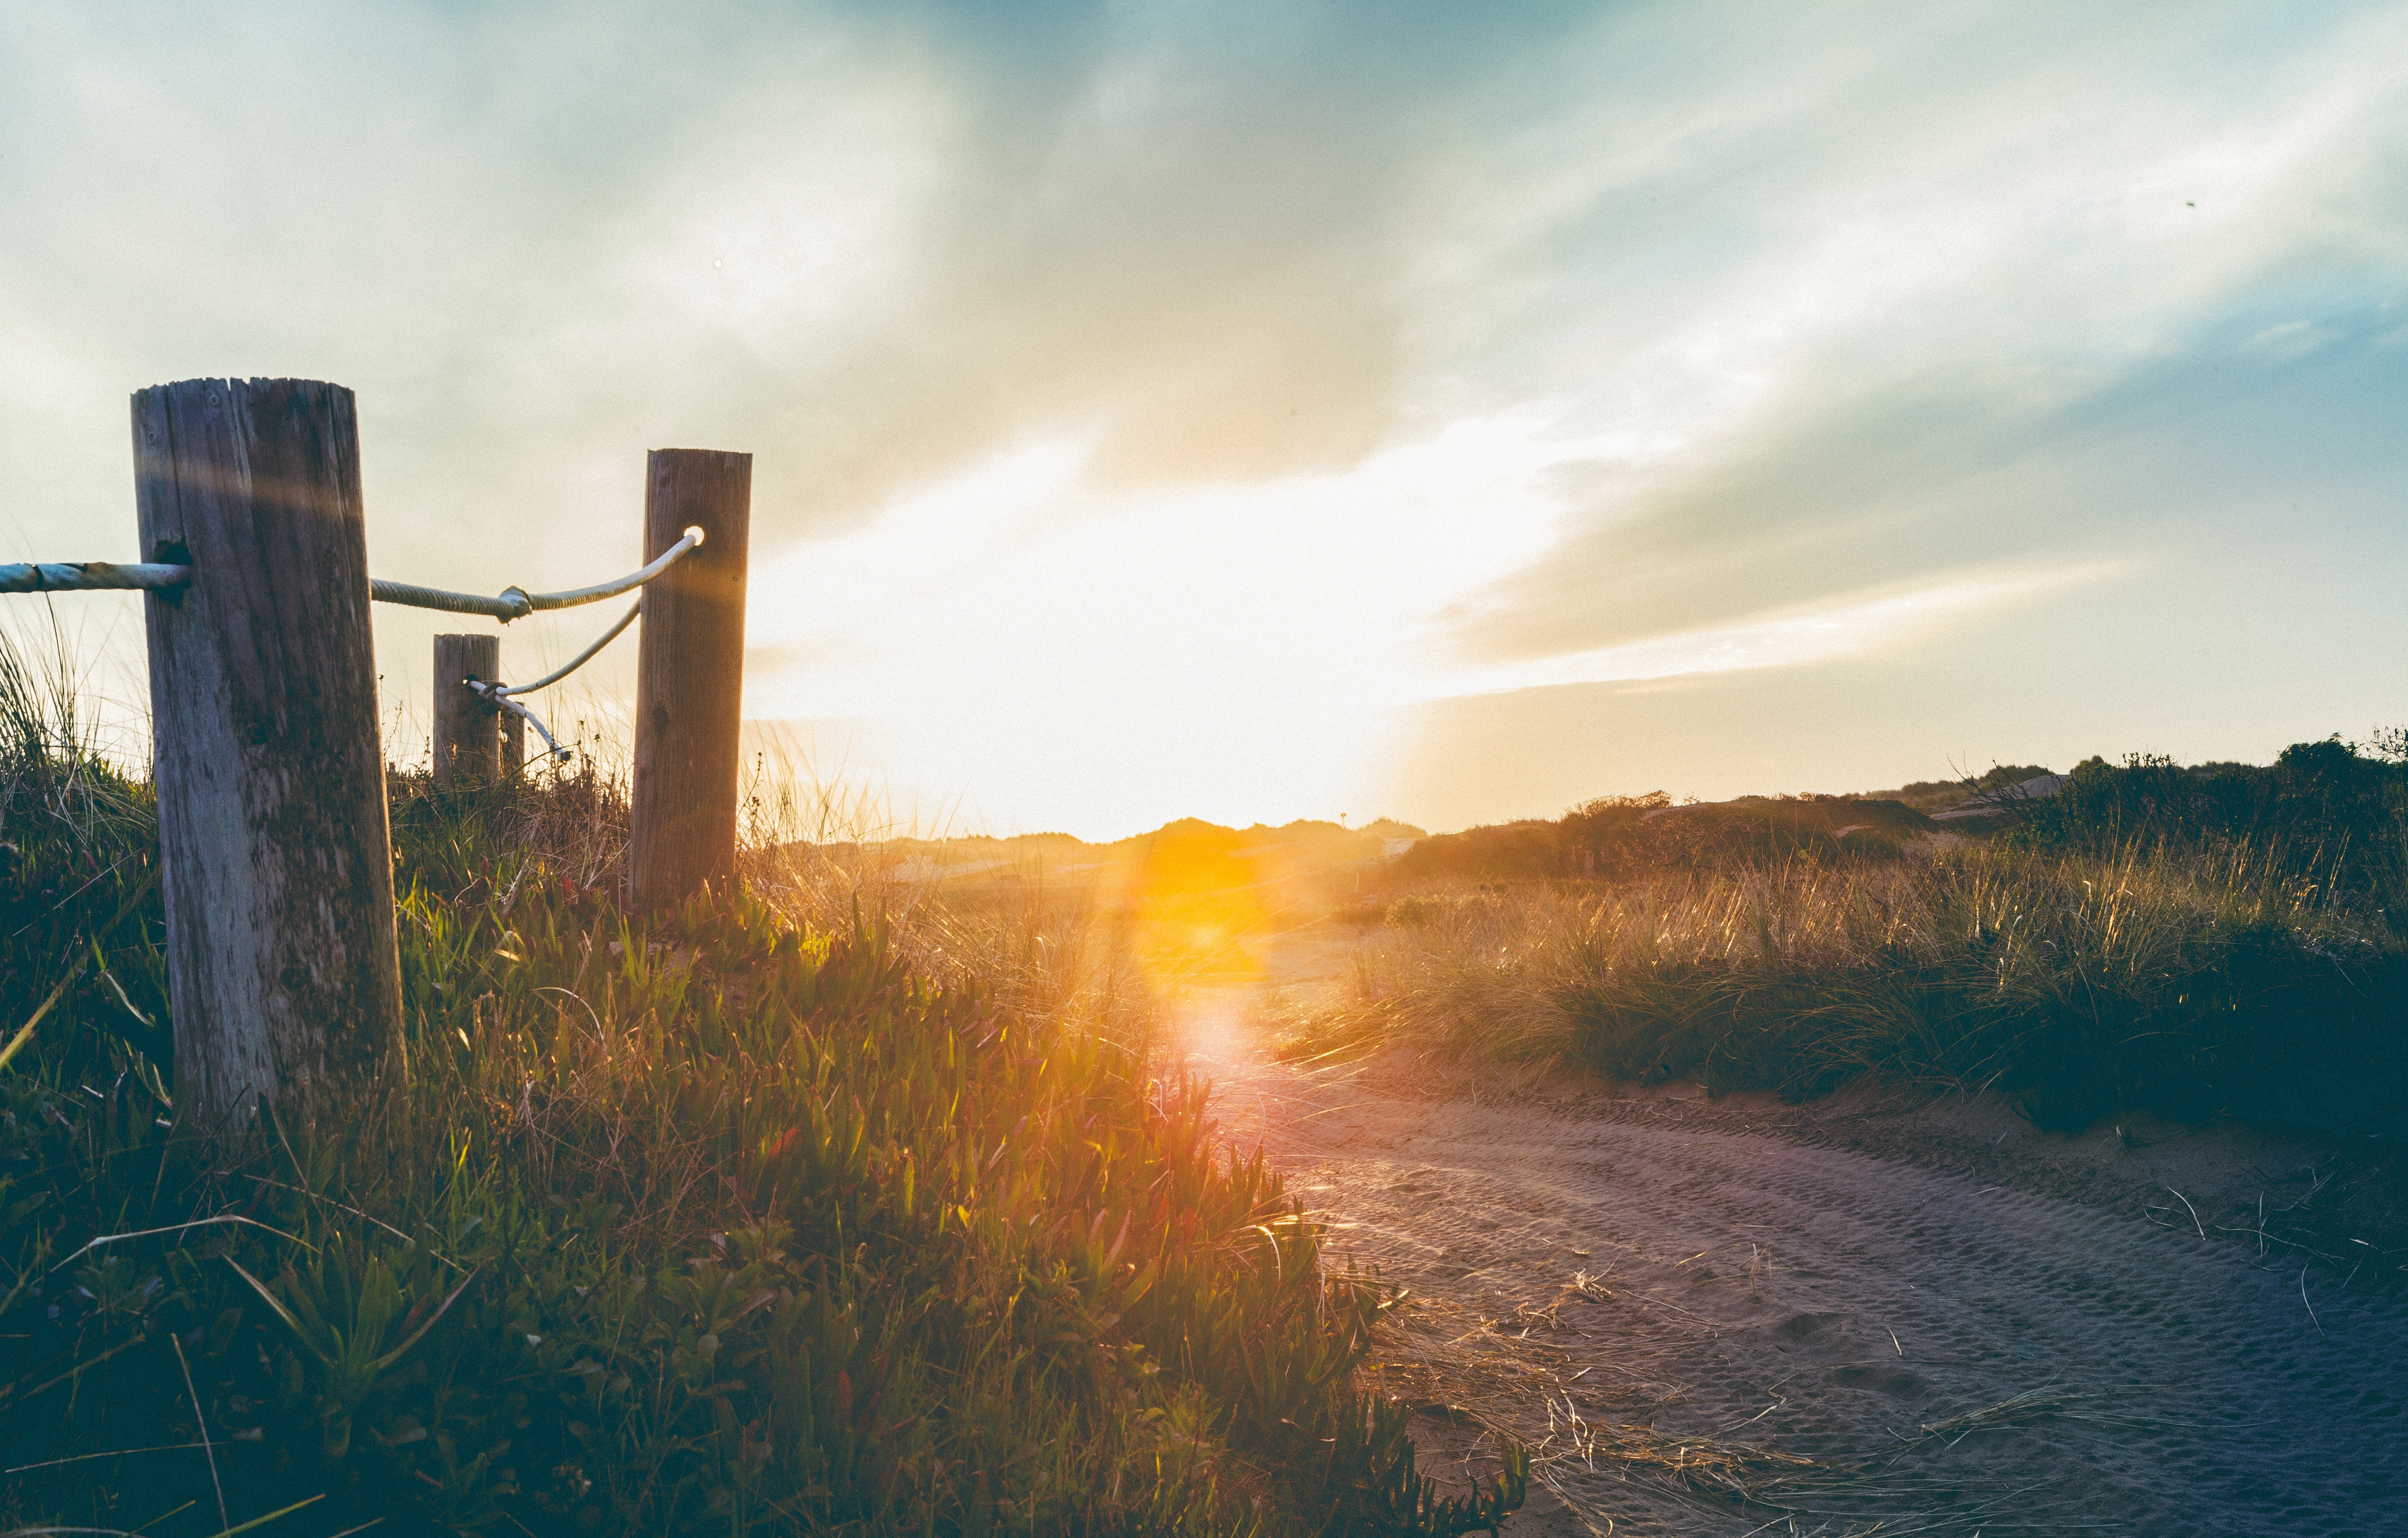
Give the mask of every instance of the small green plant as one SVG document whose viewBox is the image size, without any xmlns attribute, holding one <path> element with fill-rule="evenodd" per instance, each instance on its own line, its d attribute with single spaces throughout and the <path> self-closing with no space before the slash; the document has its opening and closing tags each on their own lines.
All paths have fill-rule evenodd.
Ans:
<svg viewBox="0 0 2408 1538">
<path fill-rule="evenodd" d="M 443 1294 L 428 1251 L 413 1244 L 399 1256 L 399 1274 L 381 1254 L 365 1250 L 364 1264 L 340 1233 L 329 1233 L 326 1251 L 301 1263 L 287 1260 L 274 1286 L 262 1283 L 229 1254 L 223 1260 L 287 1328 L 295 1350 L 286 1359 L 283 1405 L 313 1414 L 321 1430 L 324 1459 L 339 1463 L 348 1454 L 355 1416 L 377 1397 L 403 1361 L 475 1279 L 472 1272 Z M 388 1447 L 424 1436 L 423 1427 L 404 1415 L 380 1440 Z"/>
</svg>

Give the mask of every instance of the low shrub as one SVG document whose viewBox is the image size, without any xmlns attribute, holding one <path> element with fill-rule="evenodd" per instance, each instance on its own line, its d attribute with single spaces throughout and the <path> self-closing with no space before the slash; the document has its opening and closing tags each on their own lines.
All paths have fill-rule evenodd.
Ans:
<svg viewBox="0 0 2408 1538">
<path fill-rule="evenodd" d="M 2134 845 L 2200 851 L 2246 849 L 2258 864 L 2279 866 L 2297 878 L 2329 882 L 2382 903 L 2408 896 L 2408 765 L 2367 756 L 2336 738 L 2288 746 L 2269 768 L 2227 764 L 2185 768 L 2161 755 L 2133 755 L 2118 767 L 2095 757 L 2077 766 L 2056 796 L 2014 805 L 1999 838 L 2005 846 L 2100 855 Z"/>
<path fill-rule="evenodd" d="M 1896 856 L 1905 842 L 1934 832 L 1939 825 L 1899 802 L 1839 797 L 1744 798 L 1729 802 L 1676 804 L 1662 791 L 1642 796 L 1600 798 L 1583 804 L 1555 821 L 1523 821 L 1419 840 L 1396 861 L 1389 877 L 1393 883 L 1570 879 L 1630 880 L 1679 870 L 1713 870 L 1784 859 L 1842 865 Z"/>
<path fill-rule="evenodd" d="M 1309 1023 L 1292 1042 L 1299 1054 L 1406 1042 L 1438 1052 L 1570 1059 L 1641 1084 L 1692 1079 L 1713 1092 L 1764 1088 L 1802 1100 L 1864 1072 L 1903 1082 L 2011 1091 L 2043 1125 L 2073 1130 L 2119 1109 L 2366 1130 L 2401 1127 L 2408 1087 L 2408 950 L 2384 912 L 2250 854 L 2128 850 L 2113 860 L 1975 846 L 1842 869 L 1811 862 L 1685 873 L 1612 884 L 1529 884 L 1473 903 L 1424 894 L 1425 923 L 1372 942 L 1356 999 Z"/>
<path fill-rule="evenodd" d="M 1289 1047 L 1312 1055 L 1402 1040 L 1437 1052 L 1574 1059 L 1623 1079 L 1816 1096 L 1860 1073 L 1956 1088 L 2002 1087 L 2042 1125 L 2070 1130 L 2126 1109 L 2329 1128 L 2401 1128 L 2408 1105 L 2408 947 L 2389 919 L 2408 896 L 2408 739 L 2393 732 L 2369 755 L 2336 739 L 2290 746 L 2270 767 L 2087 760 L 2054 796 L 2009 801 L 1982 840 L 1933 839 L 1941 826 L 1895 798 L 1800 797 L 1676 806 L 1664 793 L 1595 799 L 1551 822 L 1525 822 L 1421 841 L 1392 868 L 1389 929 L 1358 970 L 1357 997 L 1295 1029 Z M 1997 788 L 2040 771 L 2003 767 L 1965 788 Z"/>
</svg>

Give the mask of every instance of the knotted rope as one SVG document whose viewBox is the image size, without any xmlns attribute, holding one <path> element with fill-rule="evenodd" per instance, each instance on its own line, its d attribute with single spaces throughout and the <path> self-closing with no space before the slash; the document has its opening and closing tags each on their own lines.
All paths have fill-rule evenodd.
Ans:
<svg viewBox="0 0 2408 1538">
<path fill-rule="evenodd" d="M 532 612 L 571 607 L 597 601 L 633 590 L 654 579 L 706 539 L 700 527 L 689 527 L 682 538 L 652 562 L 624 578 L 590 587 L 552 594 L 530 594 L 513 585 L 495 597 L 451 592 L 382 579 L 371 580 L 371 596 L 377 601 L 456 612 L 487 615 L 507 624 Z"/>
</svg>

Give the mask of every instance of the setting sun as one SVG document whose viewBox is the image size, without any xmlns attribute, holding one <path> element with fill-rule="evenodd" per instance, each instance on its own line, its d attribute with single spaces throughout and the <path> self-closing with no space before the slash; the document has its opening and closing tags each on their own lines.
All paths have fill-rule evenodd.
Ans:
<svg viewBox="0 0 2408 1538">
<path fill-rule="evenodd" d="M 2407 6 L 1545 4 L 845 1 L 357 6 L 9 4 L 0 36 L 0 1538 L 1571 1538 L 1575 1534 L 2408 1534 L 2408 647 Z"/>
</svg>

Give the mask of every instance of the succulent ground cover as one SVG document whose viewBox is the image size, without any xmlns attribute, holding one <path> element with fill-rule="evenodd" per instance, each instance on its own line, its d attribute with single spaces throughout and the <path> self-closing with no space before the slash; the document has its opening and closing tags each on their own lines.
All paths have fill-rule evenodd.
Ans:
<svg viewBox="0 0 2408 1538">
<path fill-rule="evenodd" d="M 1325 1272 L 1318 1229 L 1263 1163 L 1225 1147 L 1207 1116 L 1204 1087 L 1163 1068 L 1148 1006 L 1096 927 L 1066 915 L 1070 933 L 912 931 L 757 864 L 743 885 L 644 925 L 612 900 L 616 792 L 587 772 L 446 797 L 406 774 L 393 787 L 408 1057 L 333 1127 L 287 1128 L 266 1114 L 247 1144 L 205 1148 L 178 1132 L 148 793 L 79 738 L 70 697 L 7 656 L 0 659 L 0 1011 L 12 1044 L 0 1092 L 0 1531 L 169 1534 L 391 1532 L 1450 1533 L 1492 1527 L 1519 1487 L 1441 1492 L 1417 1474 L 1401 1411 L 1357 1392 L 1352 1375 L 1389 1296 L 1369 1278 Z"/>
</svg>

